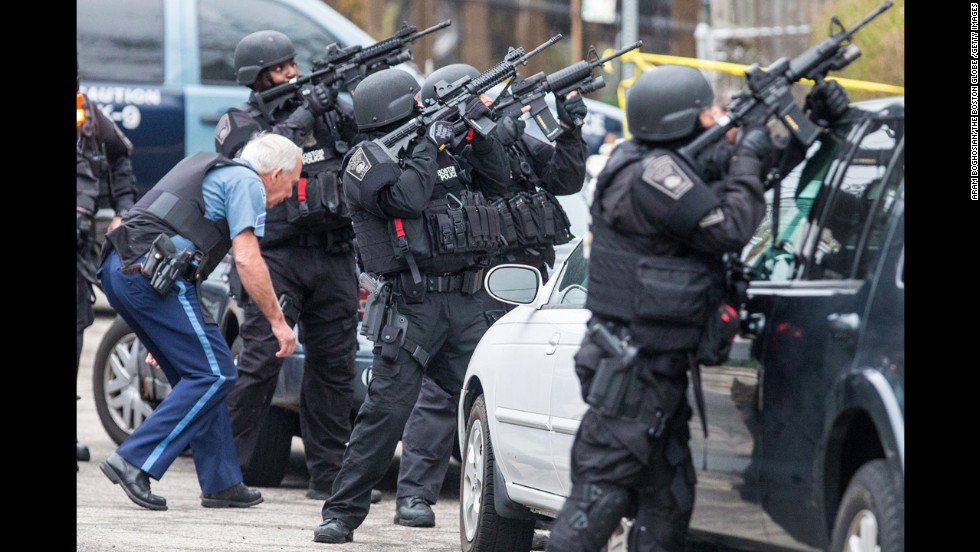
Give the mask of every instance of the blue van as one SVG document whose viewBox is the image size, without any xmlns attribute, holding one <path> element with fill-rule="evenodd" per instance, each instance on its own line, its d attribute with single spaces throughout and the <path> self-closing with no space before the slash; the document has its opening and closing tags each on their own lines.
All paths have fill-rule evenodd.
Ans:
<svg viewBox="0 0 980 552">
<path fill-rule="evenodd" d="M 257 30 L 274 29 L 289 35 L 297 50 L 296 60 L 301 71 L 309 71 L 314 59 L 325 58 L 326 46 L 335 42 L 344 47 L 354 44 L 370 45 L 377 40 L 319 0 L 78 0 L 77 5 L 77 52 L 82 91 L 118 124 L 134 144 L 133 161 L 140 196 L 181 159 L 199 151 L 214 150 L 214 127 L 219 117 L 230 107 L 246 101 L 249 89 L 236 83 L 232 62 L 236 45 L 242 37 Z"/>
</svg>

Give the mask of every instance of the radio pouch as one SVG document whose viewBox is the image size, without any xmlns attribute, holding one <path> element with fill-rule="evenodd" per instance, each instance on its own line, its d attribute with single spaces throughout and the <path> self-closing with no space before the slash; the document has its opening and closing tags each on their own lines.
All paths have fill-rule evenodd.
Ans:
<svg viewBox="0 0 980 552">
<path fill-rule="evenodd" d="M 397 313 L 392 306 L 390 313 L 388 324 L 381 331 L 381 357 L 388 362 L 394 362 L 398 355 L 398 351 L 402 346 L 406 337 L 408 326 L 407 318 Z"/>
</svg>

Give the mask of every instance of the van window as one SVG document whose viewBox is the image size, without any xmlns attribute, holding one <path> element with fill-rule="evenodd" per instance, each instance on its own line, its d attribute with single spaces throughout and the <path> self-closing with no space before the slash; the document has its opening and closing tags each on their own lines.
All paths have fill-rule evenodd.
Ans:
<svg viewBox="0 0 980 552">
<path fill-rule="evenodd" d="M 300 74 L 309 74 L 314 60 L 325 60 L 327 45 L 336 42 L 342 47 L 347 46 L 307 16 L 288 6 L 266 0 L 199 0 L 199 29 L 201 82 L 208 84 L 236 85 L 236 77 L 233 64 L 235 48 L 244 36 L 260 30 L 274 30 L 282 32 L 290 38 L 297 51 L 296 60 Z"/>
<path fill-rule="evenodd" d="M 896 137 L 902 135 L 903 119 L 871 119 L 859 129 L 863 133 L 853 150 L 849 152 L 844 171 L 836 190 L 825 189 L 821 199 L 830 203 L 829 208 L 816 214 L 821 217 L 821 226 L 812 255 L 812 264 L 807 275 L 809 280 L 854 278 L 857 272 L 855 262 L 860 245 L 859 241 L 876 204 L 885 211 L 878 211 L 874 219 L 878 229 L 873 233 L 871 246 L 876 249 L 881 246 L 884 223 L 892 205 L 900 177 L 904 174 L 904 169 L 892 171 L 890 181 L 883 184 L 885 173 L 894 156 L 896 148 Z M 865 258 L 870 258 L 866 251 Z"/>
<path fill-rule="evenodd" d="M 164 77 L 164 60 L 163 47 L 164 33 L 162 0 L 80 0 L 76 5 L 77 26 L 76 43 L 80 77 L 84 80 L 135 83 L 162 84 Z"/>
</svg>

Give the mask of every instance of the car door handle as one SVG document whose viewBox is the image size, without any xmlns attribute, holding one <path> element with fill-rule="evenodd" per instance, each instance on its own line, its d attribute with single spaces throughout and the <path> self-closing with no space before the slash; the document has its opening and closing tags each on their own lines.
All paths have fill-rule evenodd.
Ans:
<svg viewBox="0 0 980 552">
<path fill-rule="evenodd" d="M 560 340 L 560 332 L 555 332 L 550 338 L 546 347 L 546 355 L 553 355 L 557 350 Z"/>
<path fill-rule="evenodd" d="M 200 117 L 200 121 L 205 124 L 212 125 L 216 125 L 220 119 L 221 115 L 203 115 Z"/>
<path fill-rule="evenodd" d="M 856 313 L 831 313 L 827 318 L 831 334 L 834 338 L 841 339 L 847 339 L 855 336 L 860 325 L 860 316 Z"/>
</svg>

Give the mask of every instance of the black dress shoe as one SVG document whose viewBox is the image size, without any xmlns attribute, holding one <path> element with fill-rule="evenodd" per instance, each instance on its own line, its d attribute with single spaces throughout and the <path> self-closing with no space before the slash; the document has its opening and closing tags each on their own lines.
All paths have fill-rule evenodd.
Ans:
<svg viewBox="0 0 980 552">
<path fill-rule="evenodd" d="M 166 501 L 164 497 L 152 494 L 150 490 L 149 475 L 124 459 L 116 453 L 112 455 L 100 464 L 100 470 L 115 484 L 119 484 L 134 503 L 148 509 L 162 511 L 167 509 Z"/>
<path fill-rule="evenodd" d="M 435 521 L 434 513 L 428 503 L 423 497 L 417 496 L 396 499 L 396 513 L 393 521 L 396 524 L 413 527 L 435 527 Z"/>
<path fill-rule="evenodd" d="M 76 441 L 76 451 L 77 461 L 90 461 L 90 452 L 87 446 Z"/>
<path fill-rule="evenodd" d="M 338 519 L 327 519 L 314 529 L 314 542 L 325 543 L 345 543 L 353 541 L 353 531 L 343 522 Z"/>
<path fill-rule="evenodd" d="M 244 508 L 256 505 L 260 503 L 264 500 L 259 491 L 248 487 L 240 482 L 230 487 L 216 493 L 203 493 L 201 502 L 202 506 L 211 508 L 238 507 Z"/>
</svg>

